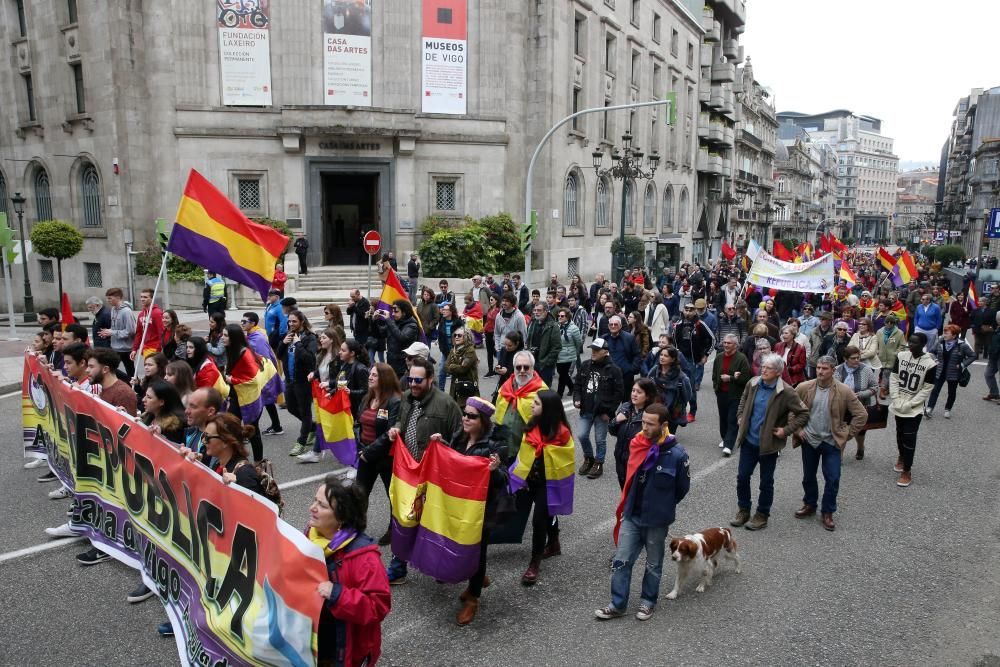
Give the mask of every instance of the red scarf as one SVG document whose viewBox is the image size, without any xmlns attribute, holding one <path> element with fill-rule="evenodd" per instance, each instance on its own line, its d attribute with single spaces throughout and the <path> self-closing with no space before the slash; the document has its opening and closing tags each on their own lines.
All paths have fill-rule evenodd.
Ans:
<svg viewBox="0 0 1000 667">
<path fill-rule="evenodd" d="M 535 372 L 533 377 L 526 385 L 516 388 L 513 374 L 504 384 L 500 390 L 499 395 L 507 401 L 512 409 L 516 409 L 517 400 L 540 390 L 544 388 L 544 383 L 539 374 Z"/>
<path fill-rule="evenodd" d="M 616 511 L 616 522 L 613 533 L 615 542 L 617 546 L 620 526 L 622 521 L 626 500 L 630 492 L 636 473 L 643 467 L 652 467 L 660 452 L 665 451 L 661 448 L 665 445 L 673 446 L 675 440 L 673 436 L 666 432 L 655 446 L 653 461 L 646 461 L 655 445 L 641 432 L 631 440 L 626 479 Z"/>
<path fill-rule="evenodd" d="M 548 446 L 564 446 L 570 438 L 572 434 L 565 424 L 561 424 L 557 433 L 552 439 L 546 439 L 541 433 L 540 429 L 534 428 L 524 434 L 524 439 L 535 449 L 535 459 L 542 457 L 544 448 Z"/>
</svg>

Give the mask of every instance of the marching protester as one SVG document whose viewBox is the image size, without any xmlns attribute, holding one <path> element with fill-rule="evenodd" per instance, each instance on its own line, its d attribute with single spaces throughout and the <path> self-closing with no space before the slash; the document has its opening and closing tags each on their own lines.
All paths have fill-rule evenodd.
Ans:
<svg viewBox="0 0 1000 667">
<path fill-rule="evenodd" d="M 225 381 L 231 386 L 228 410 L 252 430 L 248 431 L 248 436 L 252 449 L 254 461 L 263 460 L 263 446 L 259 429 L 259 420 L 263 407 L 261 398 L 262 388 L 262 361 L 248 344 L 244 333 L 239 325 L 231 324 L 226 326 L 222 333 L 222 341 L 226 351 Z M 243 386 L 256 389 L 256 395 L 253 399 L 239 396 Z"/>
<path fill-rule="evenodd" d="M 937 362 L 934 356 L 925 352 L 927 337 L 922 333 L 918 332 L 911 335 L 908 340 L 907 348 L 898 354 L 889 379 L 890 412 L 895 418 L 897 447 L 900 452 L 893 470 L 898 473 L 897 486 L 908 487 L 912 482 L 912 468 L 920 423 L 923 416 L 923 407 L 936 381 L 938 373 Z"/>
<path fill-rule="evenodd" d="M 288 314 L 288 330 L 278 349 L 278 357 L 282 360 L 285 373 L 285 398 L 288 412 L 300 420 L 300 430 L 294 447 L 290 450 L 289 455 L 297 457 L 311 448 L 316 436 L 312 416 L 312 396 L 309 375 L 315 371 L 318 348 L 318 339 L 311 329 L 309 321 L 301 311 L 295 310 Z"/>
<path fill-rule="evenodd" d="M 174 386 L 162 378 L 156 378 L 148 385 L 144 395 L 143 404 L 144 412 L 141 419 L 147 426 L 155 425 L 157 432 L 167 439 L 181 445 L 184 441 L 184 432 L 186 425 L 185 409 L 178 392 Z"/>
<path fill-rule="evenodd" d="M 687 495 L 690 485 L 689 457 L 667 428 L 668 413 L 665 406 L 654 404 L 646 409 L 641 417 L 642 431 L 629 442 L 628 471 L 616 512 L 615 541 L 617 548 L 611 564 L 611 603 L 594 612 L 597 619 L 606 620 L 625 615 L 630 595 L 632 570 L 640 552 L 645 550 L 646 563 L 641 588 L 641 598 L 635 617 L 641 621 L 649 620 L 653 614 L 658 600 L 667 533 L 675 518 L 676 505 Z"/>
<path fill-rule="evenodd" d="M 578 473 L 591 479 L 598 479 L 603 473 L 609 422 L 621 400 L 623 392 L 623 373 L 610 359 L 607 340 L 598 337 L 588 346 L 591 350 L 591 359 L 584 361 L 576 378 L 573 393 L 573 402 L 579 413 L 577 435 L 585 457 Z M 590 438 L 591 428 L 595 433 L 596 453 Z"/>
<path fill-rule="evenodd" d="M 128 303 L 124 302 L 124 293 L 120 288 L 114 287 L 106 291 L 107 302 L 111 307 L 109 327 L 98 331 L 98 337 L 110 341 L 110 348 L 119 355 L 120 361 L 129 377 L 134 376 L 134 363 L 131 355 L 136 329 L 136 320 L 135 315 Z"/>
<path fill-rule="evenodd" d="M 287 332 L 287 317 L 281 305 L 282 291 L 273 288 L 269 291 L 264 314 L 264 327 L 269 344 L 273 350 L 277 350 L 281 340 Z"/>
<path fill-rule="evenodd" d="M 668 427 L 672 433 L 676 433 L 679 427 L 688 425 L 688 405 L 694 393 L 691 380 L 683 370 L 680 357 L 680 352 L 676 348 L 668 346 L 660 350 L 658 364 L 649 374 L 657 391 L 657 400 L 668 409 Z"/>
<path fill-rule="evenodd" d="M 816 474 L 821 463 L 825 482 L 821 506 L 822 526 L 828 531 L 836 530 L 833 516 L 837 509 L 837 498 L 840 480 L 843 448 L 850 439 L 860 432 L 867 420 L 867 412 L 852 388 L 834 379 L 835 359 L 827 354 L 817 359 L 816 378 L 802 383 L 795 389 L 798 397 L 808 410 L 808 420 L 793 436 L 793 448 L 801 446 L 803 473 L 803 506 L 794 513 L 797 518 L 805 518 L 815 514 L 819 498 Z"/>
<path fill-rule="evenodd" d="M 175 358 L 177 348 L 176 331 L 179 324 L 175 310 L 165 310 L 162 316 L 162 327 L 160 345 L 160 349 L 169 361 Z"/>
<path fill-rule="evenodd" d="M 214 312 L 209 315 L 209 326 L 208 335 L 205 341 L 208 354 L 220 369 L 225 369 L 227 361 L 226 348 L 222 339 L 224 331 L 227 325 L 224 312 Z"/>
<path fill-rule="evenodd" d="M 582 332 L 571 319 L 570 311 L 566 308 L 558 308 L 555 313 L 559 329 L 561 344 L 557 364 L 557 369 L 559 377 L 557 392 L 562 398 L 566 389 L 572 394 L 573 380 L 571 373 L 573 366 L 578 363 L 583 345 Z"/>
<path fill-rule="evenodd" d="M 856 460 L 863 460 L 865 453 L 865 445 L 867 424 L 871 419 L 867 412 L 876 405 L 878 390 L 878 371 L 863 362 L 860 349 L 850 344 L 845 350 L 845 362 L 835 368 L 834 377 L 837 382 L 842 383 L 852 391 L 866 409 L 866 426 L 854 434 L 857 445 Z"/>
<path fill-rule="evenodd" d="M 719 445 L 725 458 L 730 456 L 735 446 L 739 426 L 737 416 L 739 405 L 746 385 L 751 379 L 751 368 L 746 356 L 738 350 L 738 334 L 730 333 L 724 336 L 722 341 L 723 349 L 721 354 L 717 354 L 714 359 L 712 373 L 713 389 L 716 395 L 718 408 L 720 440 Z"/>
<path fill-rule="evenodd" d="M 420 288 L 419 298 L 415 305 L 415 309 L 417 316 L 422 324 L 424 330 L 429 336 L 429 342 L 437 339 L 437 331 L 441 316 L 439 307 L 435 300 L 435 294 L 431 287 L 425 285 Z"/>
<path fill-rule="evenodd" d="M 438 347 L 441 353 L 441 362 L 438 375 L 437 383 L 439 387 L 446 387 L 447 373 L 445 361 L 450 353 L 454 343 L 453 333 L 464 326 L 464 322 L 457 312 L 453 304 L 445 302 L 440 305 L 440 318 L 438 326 Z"/>
<path fill-rule="evenodd" d="M 494 357 L 496 352 L 497 342 L 495 339 L 495 324 L 496 318 L 500 311 L 500 297 L 496 294 L 490 294 L 489 301 L 490 306 L 489 311 L 485 314 L 484 331 L 484 345 L 486 353 L 487 368 L 487 372 L 484 377 L 490 377 L 495 375 L 494 369 Z"/>
<path fill-rule="evenodd" d="M 857 321 L 857 329 L 849 341 L 849 346 L 853 346 L 859 349 L 861 361 L 877 372 L 881 369 L 882 365 L 878 353 L 878 340 L 875 334 L 872 321 L 865 316 Z"/>
<path fill-rule="evenodd" d="M 630 454 L 629 445 L 633 437 L 642 431 L 642 416 L 647 408 L 658 401 L 657 385 L 649 378 L 644 377 L 636 380 L 631 390 L 630 400 L 622 403 L 617 409 L 613 419 L 609 423 L 609 430 L 616 438 L 614 453 L 616 472 L 620 488 L 624 487 Z"/>
<path fill-rule="evenodd" d="M 525 341 L 526 349 L 532 353 L 534 360 L 534 367 L 547 386 L 551 386 L 562 345 L 559 328 L 554 316 L 549 313 L 544 304 L 539 303 L 532 307 L 533 318 L 528 326 Z"/>
<path fill-rule="evenodd" d="M 449 395 L 461 406 L 467 398 L 479 395 L 479 387 L 478 358 L 471 335 L 466 328 L 460 328 L 453 331 L 453 346 L 444 364 L 447 372 L 452 378 Z"/>
<path fill-rule="evenodd" d="M 879 361 L 879 382 L 887 391 L 888 387 L 888 376 L 895 363 L 896 357 L 899 351 L 904 349 L 906 338 L 901 329 L 897 326 L 899 322 L 898 317 L 890 312 L 884 319 L 883 326 L 877 330 L 875 336 L 878 347 L 877 354 Z"/>
<path fill-rule="evenodd" d="M 342 339 L 336 326 L 330 326 L 317 336 L 317 346 L 315 369 L 307 374 L 306 379 L 309 384 L 309 393 L 310 407 L 312 403 L 312 381 L 317 381 L 322 390 L 332 393 L 338 389 L 339 385 L 337 379 L 340 368 L 340 351 L 342 343 Z M 312 439 L 312 448 L 296 457 L 297 461 L 304 464 L 317 463 L 321 461 L 326 452 L 321 447 L 320 441 L 313 434 Z"/>
<path fill-rule="evenodd" d="M 976 359 L 976 354 L 969 344 L 960 338 L 962 331 L 958 324 L 948 324 L 943 327 L 943 332 L 933 350 L 938 366 L 936 379 L 923 414 L 930 420 L 942 388 L 946 384 L 948 390 L 944 413 L 944 418 L 949 419 L 956 400 L 958 387 L 965 376 L 965 384 L 968 384 L 969 368 Z"/>
<path fill-rule="evenodd" d="M 175 360 L 167 364 L 164 374 L 164 379 L 172 385 L 177 391 L 183 405 L 186 407 L 190 396 L 196 390 L 194 375 L 189 364 L 183 360 Z"/>
<path fill-rule="evenodd" d="M 926 338 L 927 350 L 931 352 L 935 349 L 939 330 L 943 323 L 943 314 L 938 304 L 934 303 L 930 294 L 922 294 L 918 305 L 916 305 L 913 317 L 914 333 L 922 333 Z"/>
<path fill-rule="evenodd" d="M 135 362 L 137 356 L 141 359 L 151 354 L 160 352 L 162 343 L 163 314 L 159 306 L 153 303 L 153 289 L 146 288 L 140 291 L 140 301 L 141 309 L 136 319 L 135 330 L 130 358 Z M 144 349 L 139 350 L 140 341 Z"/>
<path fill-rule="evenodd" d="M 91 335 L 91 342 L 94 347 L 102 347 L 109 348 L 111 345 L 110 336 L 101 335 L 103 331 L 111 329 L 111 311 L 98 296 L 92 296 L 87 298 L 86 303 L 87 310 L 92 314 Z"/>
<path fill-rule="evenodd" d="M 356 422 L 356 430 L 359 459 L 355 483 L 364 489 L 366 498 L 370 497 L 376 479 L 381 478 L 388 497 L 392 471 L 392 460 L 387 432 L 398 422 L 402 393 L 399 381 L 391 367 L 383 363 L 374 363 L 367 376 L 367 391 L 362 399 L 360 412 Z M 379 545 L 384 546 L 390 543 L 390 529 L 387 529 L 379 540 Z"/>
<path fill-rule="evenodd" d="M 353 416 L 356 421 L 360 414 L 360 409 L 363 397 L 368 391 L 369 360 L 364 346 L 355 339 L 349 339 L 341 343 L 339 353 L 340 363 L 336 378 L 336 388 L 347 390 L 349 396 Z"/>
<path fill-rule="evenodd" d="M 416 319 L 412 304 L 403 298 L 393 302 L 391 313 L 387 313 L 383 310 L 376 310 L 375 326 L 380 336 L 384 337 L 386 345 L 386 361 L 395 371 L 401 379 L 406 373 L 406 360 L 404 351 L 413 343 L 418 341 L 420 336 L 420 327 Z"/>
<path fill-rule="evenodd" d="M 243 313 L 240 325 L 246 335 L 248 344 L 259 357 L 266 359 L 273 365 L 276 371 L 279 366 L 278 360 L 265 332 L 259 325 L 259 316 L 252 311 Z M 284 384 L 280 375 L 276 372 L 274 376 L 265 387 L 261 396 L 263 402 L 271 423 L 269 427 L 263 430 L 262 435 L 279 435 L 284 433 L 277 408 L 278 396 L 284 392 Z"/>
<path fill-rule="evenodd" d="M 156 353 L 146 357 L 142 360 L 144 373 L 142 378 L 131 378 L 131 382 L 135 390 L 137 397 L 137 404 L 142 410 L 145 395 L 149 384 L 156 380 L 163 380 L 168 359 L 161 353 Z"/>
<path fill-rule="evenodd" d="M 636 373 L 640 371 L 643 358 L 642 352 L 634 335 L 623 329 L 624 320 L 621 316 L 615 315 L 608 320 L 609 335 L 604 339 L 612 364 L 620 370 L 622 379 L 618 401 L 627 400 Z"/>
<path fill-rule="evenodd" d="M 781 329 L 780 338 L 773 351 L 782 357 L 785 362 L 785 369 L 782 376 L 783 380 L 794 387 L 804 381 L 807 361 L 805 347 L 795 341 L 794 327 L 786 326 Z"/>
</svg>

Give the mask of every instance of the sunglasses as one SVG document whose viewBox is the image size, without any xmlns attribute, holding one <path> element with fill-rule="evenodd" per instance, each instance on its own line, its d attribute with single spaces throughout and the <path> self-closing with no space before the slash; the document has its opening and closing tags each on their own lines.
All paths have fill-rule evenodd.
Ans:
<svg viewBox="0 0 1000 667">
<path fill-rule="evenodd" d="M 416 384 L 418 385 L 423 383 L 426 378 L 420 378 L 408 377 L 407 380 L 409 384 Z"/>
<path fill-rule="evenodd" d="M 213 439 L 223 439 L 220 435 L 210 435 L 204 432 L 200 438 L 202 443 L 207 443 Z"/>
<path fill-rule="evenodd" d="M 515 370 L 521 372 L 525 372 L 529 371 L 533 368 L 532 367 L 527 365 L 517 365 L 519 366 L 515 366 Z"/>
<path fill-rule="evenodd" d="M 469 419 L 477 419 L 480 417 L 479 413 L 473 412 L 463 412 L 463 417 Z"/>
<path fill-rule="evenodd" d="M 242 319 L 240 322 L 245 325 L 251 323 L 251 321 L 246 319 Z"/>
</svg>

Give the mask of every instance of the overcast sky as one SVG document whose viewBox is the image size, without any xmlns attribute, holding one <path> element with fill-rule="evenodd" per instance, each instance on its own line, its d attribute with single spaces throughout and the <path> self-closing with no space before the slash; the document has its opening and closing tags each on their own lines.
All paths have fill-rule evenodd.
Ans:
<svg viewBox="0 0 1000 667">
<path fill-rule="evenodd" d="M 753 63 L 755 78 L 775 93 L 777 110 L 816 113 L 841 108 L 882 119 L 882 133 L 895 139 L 895 152 L 903 162 L 938 164 L 942 145 L 947 138 L 957 100 L 975 87 L 1000 86 L 1000 60 L 997 56 L 997 40 L 991 36 L 1000 24 L 1000 0 L 957 0 L 947 4 L 934 0 L 747 0 L 747 25 L 741 41 Z"/>
</svg>

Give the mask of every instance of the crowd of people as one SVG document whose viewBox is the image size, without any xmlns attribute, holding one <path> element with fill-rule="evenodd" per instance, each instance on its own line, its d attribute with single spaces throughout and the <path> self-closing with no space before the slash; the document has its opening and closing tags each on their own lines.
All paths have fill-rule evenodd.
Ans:
<svg viewBox="0 0 1000 667">
<path fill-rule="evenodd" d="M 529 587 L 540 579 L 542 562 L 561 554 L 559 517 L 572 513 L 573 477 L 595 480 L 603 475 L 610 433 L 615 474 L 621 490 L 609 605 L 594 613 L 603 620 L 624 614 L 632 565 L 643 548 L 648 562 L 637 619 L 650 619 L 656 607 L 666 531 L 689 485 L 687 454 L 679 443 L 685 427 L 713 410 L 698 403 L 707 363 L 716 403 L 720 457 L 738 454 L 735 526 L 757 531 L 769 525 L 777 461 L 789 438 L 802 455 L 803 505 L 794 515 L 803 519 L 820 512 L 824 529 L 833 531 L 843 452 L 854 439 L 856 460 L 865 459 L 865 433 L 895 420 L 898 486 L 910 486 L 920 421 L 932 418 L 942 388 L 948 388 L 943 416 L 951 419 L 973 360 L 986 356 L 987 400 L 1000 403 L 996 377 L 1000 355 L 1000 288 L 995 287 L 971 310 L 962 290 L 921 264 L 919 279 L 897 289 L 872 256 L 850 257 L 859 282 L 839 285 L 830 293 L 764 292 L 747 285 L 738 260 L 704 267 L 692 263 L 654 277 L 643 268 L 627 271 L 619 285 L 599 273 L 588 286 L 579 274 L 529 290 L 519 275 L 473 276 L 471 290 L 457 295 L 443 279 L 437 286 L 419 285 L 411 264 L 409 298 L 379 308 L 354 289 L 347 304 L 326 306 L 322 331 L 275 285 L 260 314 L 250 311 L 231 324 L 211 282 L 206 286 L 207 335 L 193 335 L 203 323 L 180 322 L 176 313 L 153 304 L 151 291 L 143 289 L 137 314 L 116 287 L 87 301 L 93 324 L 61 326 L 56 311 L 42 311 L 33 350 L 54 370 L 115 406 L 140 417 L 196 465 L 208 465 L 227 480 L 268 496 L 254 463 L 264 460 L 263 436 L 284 434 L 280 407 L 300 422 L 290 455 L 303 464 L 324 460 L 313 420 L 312 386 L 349 393 L 358 451 L 357 474 L 346 491 L 338 478 L 327 478 L 310 507 L 309 538 L 324 547 L 333 582 L 317 591 L 327 601 L 321 628 L 347 623 L 348 665 L 378 657 L 377 627 L 390 608 L 389 586 L 406 582 L 409 565 L 396 555 L 378 577 L 368 565 L 392 539 L 391 523 L 378 540 L 366 537 L 368 499 L 377 479 L 388 493 L 396 437 L 419 462 L 432 439 L 489 462 L 490 475 L 479 567 L 460 597 L 459 625 L 474 621 L 487 576 L 487 545 L 521 541 L 531 515 L 530 555 L 521 582 Z M 240 385 L 260 381 L 261 372 L 268 376 L 259 400 L 246 401 Z M 94 547 L 77 557 L 86 566 L 109 558 Z M 563 398 L 571 400 L 578 416 L 575 430 L 566 417 Z M 127 598 L 135 603 L 154 595 L 142 585 Z M 751 478 L 759 468 L 759 493 L 754 507 Z M 68 524 L 48 531 L 52 536 L 73 535 Z M 496 378 L 496 389 L 485 393 L 484 378 Z M 49 496 L 66 499 L 70 491 L 57 488 Z M 820 469 L 825 482 L 821 498 L 816 478 Z M 332 649 L 321 637 L 320 654 Z"/>
</svg>

